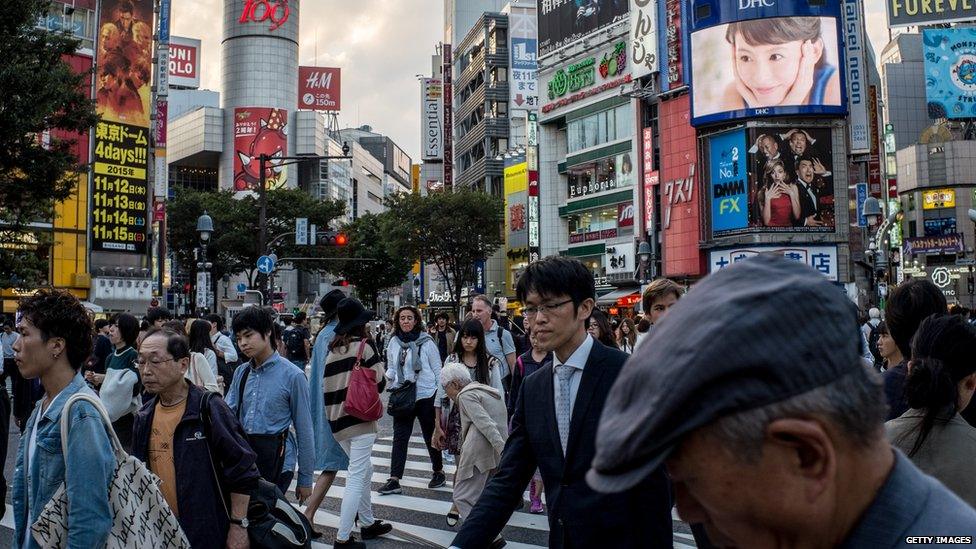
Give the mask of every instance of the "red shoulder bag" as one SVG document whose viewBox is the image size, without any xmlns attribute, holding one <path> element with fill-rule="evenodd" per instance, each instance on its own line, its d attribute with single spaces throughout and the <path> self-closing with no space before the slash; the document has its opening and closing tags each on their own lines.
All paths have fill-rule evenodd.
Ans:
<svg viewBox="0 0 976 549">
<path fill-rule="evenodd" d="M 364 349 L 367 343 L 365 339 L 360 343 L 355 364 L 352 370 L 343 407 L 344 413 L 364 421 L 377 421 L 383 414 L 383 406 L 378 389 L 375 371 L 369 368 L 363 368 L 361 362 Z"/>
</svg>

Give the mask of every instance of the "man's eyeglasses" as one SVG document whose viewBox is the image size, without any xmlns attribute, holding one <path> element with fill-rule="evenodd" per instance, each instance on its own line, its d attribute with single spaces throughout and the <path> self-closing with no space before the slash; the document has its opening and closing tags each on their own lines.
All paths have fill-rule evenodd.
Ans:
<svg viewBox="0 0 976 549">
<path fill-rule="evenodd" d="M 568 303 L 572 303 L 573 299 L 568 299 L 558 303 L 535 306 L 524 307 L 522 310 L 522 314 L 526 317 L 535 317 L 538 313 L 548 314 Z"/>
</svg>

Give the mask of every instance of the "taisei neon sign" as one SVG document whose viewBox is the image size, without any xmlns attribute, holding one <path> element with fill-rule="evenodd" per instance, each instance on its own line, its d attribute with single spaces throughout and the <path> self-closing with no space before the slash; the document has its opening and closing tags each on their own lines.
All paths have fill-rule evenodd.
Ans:
<svg viewBox="0 0 976 549">
<path fill-rule="evenodd" d="M 266 21 L 270 21 L 269 31 L 274 31 L 287 22 L 290 12 L 288 0 L 244 0 L 244 6 L 238 22 L 245 23 L 251 22 L 260 23 Z"/>
</svg>

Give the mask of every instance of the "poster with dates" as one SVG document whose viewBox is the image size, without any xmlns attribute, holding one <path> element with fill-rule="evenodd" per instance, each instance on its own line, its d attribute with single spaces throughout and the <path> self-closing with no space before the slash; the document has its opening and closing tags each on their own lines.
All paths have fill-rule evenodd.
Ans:
<svg viewBox="0 0 976 549">
<path fill-rule="evenodd" d="M 140 254 L 146 254 L 147 238 L 148 186 L 147 177 L 148 129 L 132 125 L 107 122 L 100 122 L 96 125 L 91 212 L 92 250 L 99 251 L 129 252 Z"/>
</svg>

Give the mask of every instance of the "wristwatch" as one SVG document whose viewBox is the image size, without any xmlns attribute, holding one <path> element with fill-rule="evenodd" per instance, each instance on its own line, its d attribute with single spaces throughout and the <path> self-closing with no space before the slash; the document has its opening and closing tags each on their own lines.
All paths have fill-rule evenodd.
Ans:
<svg viewBox="0 0 976 549">
<path fill-rule="evenodd" d="M 247 517 L 243 517 L 243 518 L 238 520 L 236 519 L 230 518 L 229 521 L 232 524 L 238 525 L 245 529 L 247 529 L 249 525 L 249 522 Z"/>
</svg>

